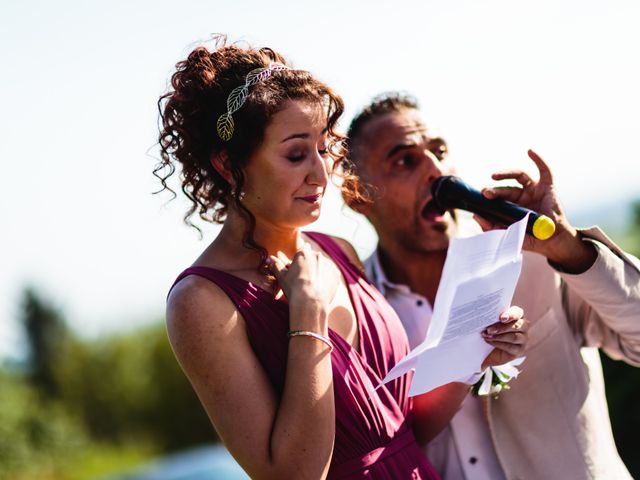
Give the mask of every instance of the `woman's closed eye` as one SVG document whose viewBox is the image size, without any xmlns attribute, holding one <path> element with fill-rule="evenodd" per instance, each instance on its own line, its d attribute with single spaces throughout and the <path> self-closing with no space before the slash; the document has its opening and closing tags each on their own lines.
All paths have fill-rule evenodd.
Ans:
<svg viewBox="0 0 640 480">
<path fill-rule="evenodd" d="M 306 156 L 306 152 L 304 151 L 294 151 L 287 155 L 287 159 L 291 162 L 296 163 L 302 161 Z"/>
<path fill-rule="evenodd" d="M 287 159 L 291 162 L 296 163 L 304 160 L 307 155 L 306 151 L 301 151 L 297 152 L 292 152 L 291 154 L 287 155 Z M 327 146 L 323 146 L 317 150 L 318 154 L 323 157 L 327 157 L 329 155 L 329 151 Z"/>
</svg>

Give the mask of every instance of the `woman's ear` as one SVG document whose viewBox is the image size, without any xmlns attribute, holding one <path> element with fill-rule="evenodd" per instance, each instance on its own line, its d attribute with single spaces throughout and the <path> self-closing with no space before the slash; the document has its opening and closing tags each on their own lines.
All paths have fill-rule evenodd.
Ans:
<svg viewBox="0 0 640 480">
<path fill-rule="evenodd" d="M 228 155 L 225 149 L 221 151 L 212 153 L 210 157 L 210 161 L 214 169 L 233 187 L 235 183 L 233 177 L 229 168 L 229 162 Z"/>
</svg>

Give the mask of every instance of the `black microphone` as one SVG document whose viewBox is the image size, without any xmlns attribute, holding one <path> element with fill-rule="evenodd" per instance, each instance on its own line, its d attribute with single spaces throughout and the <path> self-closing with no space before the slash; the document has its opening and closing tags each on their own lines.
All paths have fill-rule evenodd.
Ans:
<svg viewBox="0 0 640 480">
<path fill-rule="evenodd" d="M 456 208 L 474 213 L 494 223 L 507 226 L 520 220 L 529 214 L 526 232 L 541 240 L 545 240 L 551 237 L 555 231 L 555 224 L 549 217 L 520 206 L 514 203 L 497 198 L 493 199 L 488 199 L 479 191 L 472 188 L 457 176 L 443 176 L 438 178 L 432 183 L 431 190 L 435 206 L 441 210 Z"/>
</svg>

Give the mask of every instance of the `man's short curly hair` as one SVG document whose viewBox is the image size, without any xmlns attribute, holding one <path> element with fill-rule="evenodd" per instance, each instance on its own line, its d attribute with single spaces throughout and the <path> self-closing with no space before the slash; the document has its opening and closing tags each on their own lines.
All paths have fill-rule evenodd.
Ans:
<svg viewBox="0 0 640 480">
<path fill-rule="evenodd" d="M 398 112 L 409 109 L 415 110 L 419 110 L 419 104 L 416 98 L 408 93 L 396 91 L 391 91 L 379 94 L 353 118 L 349 126 L 347 134 L 348 155 L 349 159 L 356 168 L 359 168 L 360 141 L 363 130 L 367 123 L 380 116 L 394 112 Z"/>
</svg>

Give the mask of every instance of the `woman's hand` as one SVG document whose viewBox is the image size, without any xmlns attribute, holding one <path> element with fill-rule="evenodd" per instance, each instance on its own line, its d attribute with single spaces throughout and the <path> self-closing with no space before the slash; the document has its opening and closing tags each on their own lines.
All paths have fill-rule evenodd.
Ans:
<svg viewBox="0 0 640 480">
<path fill-rule="evenodd" d="M 462 402 L 469 392 L 469 385 L 459 382 L 451 382 L 428 392 L 414 397 L 414 432 L 420 443 L 424 445 L 435 437 L 450 421 L 458 411 Z M 487 342 L 495 347 L 484 360 L 481 367 L 483 371 L 488 367 L 501 365 L 517 358 L 524 353 L 528 335 L 529 322 L 523 318 L 523 311 L 520 307 L 514 306 L 501 314 L 499 322 L 488 327 L 482 334 Z"/>
<path fill-rule="evenodd" d="M 292 310 L 299 309 L 303 314 L 290 316 L 292 322 L 291 329 L 304 329 L 326 334 L 327 328 L 327 318 L 330 308 L 330 304 L 336 293 L 340 274 L 334 263 L 325 257 L 319 252 L 312 250 L 308 243 L 296 253 L 291 260 L 280 251 L 277 256 L 271 256 L 269 262 L 270 269 L 287 299 Z"/>
<path fill-rule="evenodd" d="M 529 322 L 523 317 L 524 313 L 520 307 L 513 306 L 500 315 L 500 322 L 492 325 L 481 333 L 486 342 L 495 347 L 484 360 L 482 366 L 482 370 L 489 367 L 501 365 L 521 356 L 524 354 L 528 337 Z"/>
</svg>

